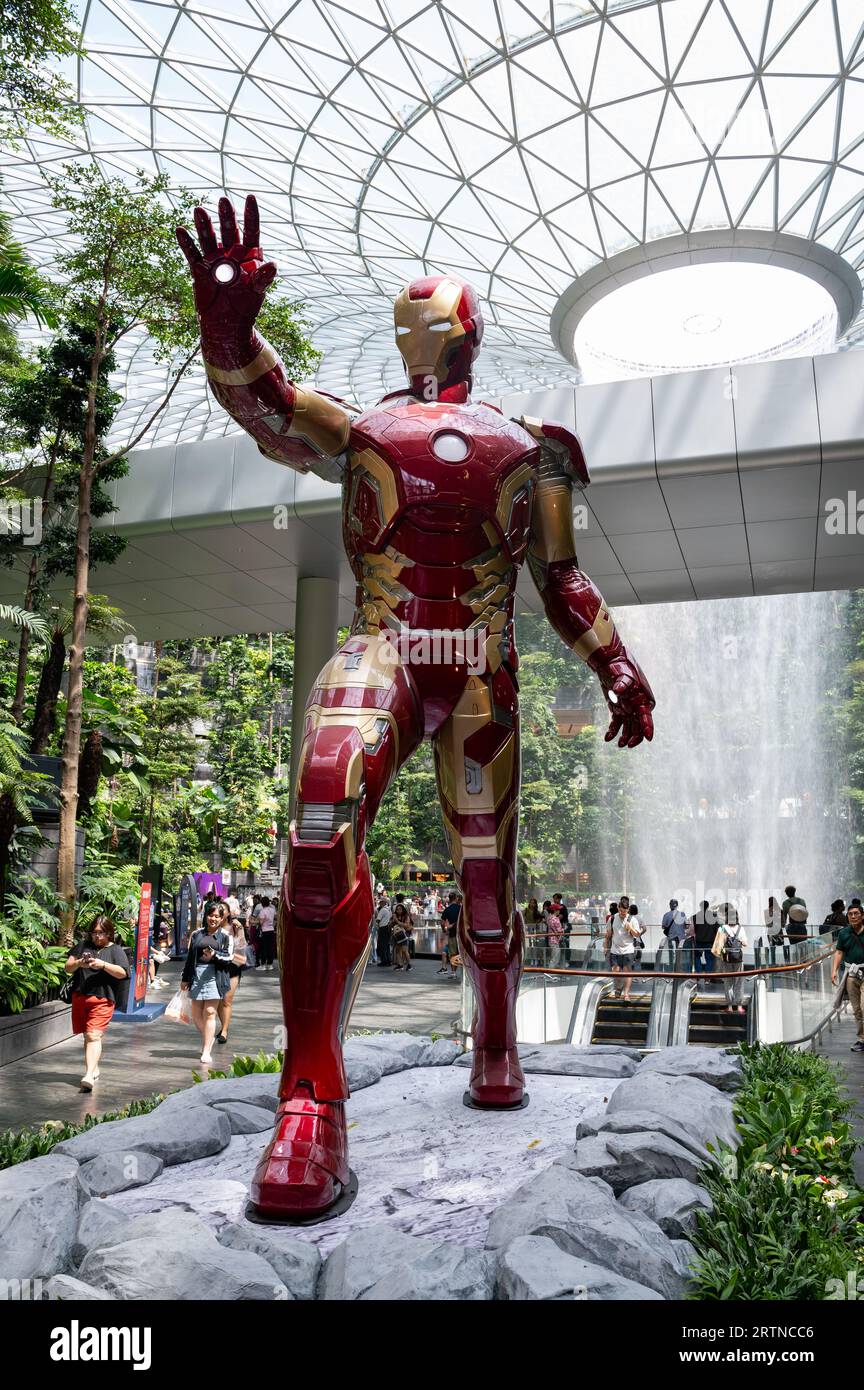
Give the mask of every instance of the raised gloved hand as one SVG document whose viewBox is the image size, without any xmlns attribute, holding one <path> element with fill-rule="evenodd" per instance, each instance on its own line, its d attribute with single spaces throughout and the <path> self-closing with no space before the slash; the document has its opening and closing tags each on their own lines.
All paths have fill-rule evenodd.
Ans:
<svg viewBox="0 0 864 1390">
<path fill-rule="evenodd" d="M 259 245 L 259 213 L 255 196 L 249 195 L 245 202 L 243 234 L 241 239 L 232 202 L 224 197 L 219 200 L 221 243 L 217 240 L 210 216 L 202 207 L 196 208 L 194 214 L 200 249 L 185 228 L 177 228 L 176 237 L 192 272 L 196 305 L 204 337 L 212 339 L 242 337 L 250 332 L 263 303 L 265 292 L 277 274 L 276 263 L 264 260 Z"/>
</svg>

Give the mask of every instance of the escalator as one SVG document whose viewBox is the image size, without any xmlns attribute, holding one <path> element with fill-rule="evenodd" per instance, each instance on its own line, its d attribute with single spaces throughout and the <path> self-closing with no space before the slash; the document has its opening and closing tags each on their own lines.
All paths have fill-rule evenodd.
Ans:
<svg viewBox="0 0 864 1390">
<path fill-rule="evenodd" d="M 651 993 L 634 994 L 628 1002 L 610 992 L 605 994 L 598 1000 L 590 1042 L 597 1044 L 620 1044 L 637 1048 L 646 1046 L 652 999 Z"/>
<path fill-rule="evenodd" d="M 687 1039 L 688 1043 L 712 1046 L 733 1046 L 748 1040 L 748 1016 L 751 1000 L 745 996 L 744 1005 L 747 1012 L 743 1014 L 725 1012 L 725 996 L 717 995 L 694 995 L 690 1004 Z"/>
</svg>

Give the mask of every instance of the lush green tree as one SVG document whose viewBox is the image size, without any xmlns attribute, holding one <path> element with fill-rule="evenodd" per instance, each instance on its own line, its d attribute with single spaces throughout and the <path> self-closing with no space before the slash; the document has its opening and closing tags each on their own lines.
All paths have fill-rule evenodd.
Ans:
<svg viewBox="0 0 864 1390">
<path fill-rule="evenodd" d="M 73 91 L 57 70 L 57 60 L 79 54 L 79 25 L 73 5 L 65 0 L 4 0 L 0 10 L 0 137 L 7 143 L 14 143 L 30 125 L 37 125 L 50 134 L 63 136 L 80 123 L 82 114 L 75 104 Z"/>
<path fill-rule="evenodd" d="M 0 722 L 0 912 L 4 904 L 10 845 L 16 826 L 32 822 L 34 801 L 47 795 L 47 778 L 27 768 L 24 762 L 26 748 L 23 734 L 15 725 L 7 722 Z"/>
<path fill-rule="evenodd" d="M 147 705 L 144 750 L 147 762 L 146 814 L 142 820 L 143 863 L 151 862 L 154 839 L 154 820 L 157 798 L 169 799 L 177 790 L 181 782 L 191 782 L 201 751 L 193 726 L 207 713 L 198 673 L 186 671 L 179 662 L 162 652 L 161 644 L 157 644 L 157 662 L 154 695 Z"/>
<path fill-rule="evenodd" d="M 167 176 L 139 174 L 134 183 L 105 175 L 94 163 L 67 167 L 62 177 L 52 181 L 54 207 L 65 215 L 71 236 L 70 248 L 58 258 L 58 272 L 63 279 L 67 315 L 92 334 L 83 441 L 78 477 L 73 622 L 69 651 L 68 694 L 62 761 L 60 839 L 57 888 L 64 902 L 62 929 L 64 938 L 71 937 L 75 905 L 74 852 L 83 683 L 82 672 L 87 623 L 94 485 L 100 473 L 124 451 L 98 455 L 97 417 L 100 374 L 106 357 L 131 333 L 147 332 L 157 356 L 172 363 L 173 381 L 149 417 L 125 447 L 129 450 L 147 433 L 200 349 L 190 278 L 174 236 L 175 224 L 189 216 L 191 196 L 175 190 L 169 203 Z M 298 356 L 315 357 L 298 325 L 295 307 L 275 298 L 269 305 L 268 333 L 294 376 Z"/>
<path fill-rule="evenodd" d="M 403 768 L 386 795 L 367 838 L 367 850 L 374 875 L 385 881 L 401 876 L 405 862 L 419 857 L 410 805 L 410 793 L 411 777 L 407 768 Z"/>
<path fill-rule="evenodd" d="M 287 660 L 287 652 L 279 653 L 277 663 L 271 663 L 269 640 L 232 638 L 220 642 L 215 657 L 205 670 L 204 687 L 210 707 L 209 758 L 213 781 L 223 794 L 222 813 L 217 823 L 214 850 L 219 857 L 244 868 L 260 865 L 272 851 L 271 829 L 279 809 L 272 775 L 274 760 L 271 714 L 277 689 L 273 673 Z"/>
<path fill-rule="evenodd" d="M 42 609 L 47 602 L 47 588 L 60 574 L 74 578 L 76 562 L 78 476 L 85 432 L 93 336 L 89 328 L 67 323 L 50 344 L 39 349 L 27 374 L 19 373 L 0 390 L 0 413 L 9 436 L 15 439 L 14 451 L 7 446 L 6 457 L 17 464 L 16 480 L 24 494 L 37 495 L 41 503 L 41 538 L 38 545 L 26 544 L 22 536 L 0 537 L 0 563 L 11 565 L 18 556 L 28 557 L 24 610 Z M 106 485 L 126 473 L 125 459 L 115 454 L 110 462 L 104 440 L 122 398 L 109 386 L 109 375 L 116 367 L 114 353 L 106 354 L 100 366 L 95 408 L 96 464 L 90 507 L 93 519 L 107 515 L 113 504 Z M 110 530 L 95 530 L 90 539 L 91 564 L 112 564 L 124 548 L 125 540 Z M 25 627 L 20 637 L 12 718 L 20 724 L 23 716 L 31 629 Z M 54 632 L 68 631 L 66 618 Z M 64 639 L 60 670 L 65 661 Z"/>
</svg>

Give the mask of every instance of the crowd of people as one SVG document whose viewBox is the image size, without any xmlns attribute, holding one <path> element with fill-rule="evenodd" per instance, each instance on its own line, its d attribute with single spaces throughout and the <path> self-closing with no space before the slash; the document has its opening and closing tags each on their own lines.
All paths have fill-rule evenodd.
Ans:
<svg viewBox="0 0 864 1390">
<path fill-rule="evenodd" d="M 461 910 L 461 897 L 456 891 L 449 891 L 446 904 L 438 893 L 428 892 L 425 896 L 397 893 L 391 897 L 383 888 L 378 890 L 371 932 L 370 961 L 376 965 L 397 972 L 410 973 L 415 950 L 415 933 L 419 928 L 432 926 L 438 931 L 441 961 L 438 973 L 457 981 L 460 962 L 458 951 L 458 923 Z"/>
<path fill-rule="evenodd" d="M 201 924 L 188 943 L 174 1015 L 193 1023 L 201 1039 L 201 1063 L 211 1066 L 214 1046 L 228 1042 L 234 1004 L 243 973 L 252 967 L 271 973 L 276 967 L 276 902 L 263 894 L 248 894 L 242 904 L 233 892 L 221 899 L 211 888 L 201 903 Z M 596 936 L 603 916 L 603 945 L 616 997 L 629 1002 L 644 950 L 647 928 L 640 919 L 640 907 L 625 894 L 608 902 L 604 910 L 587 901 L 573 914 L 559 891 L 544 901 L 531 897 L 523 914 L 528 943 L 544 947 L 542 964 L 551 969 L 572 963 L 572 936 Z M 74 1033 L 82 1038 L 85 1053 L 81 1090 L 91 1092 L 98 1080 L 103 1036 L 116 1009 L 126 1009 L 131 975 L 126 953 L 117 941 L 115 921 L 102 913 L 66 958 Z M 662 935 L 685 973 L 722 975 L 727 1012 L 745 1013 L 743 990 L 744 952 L 751 944 L 734 903 L 711 904 L 705 899 L 689 917 L 672 897 L 660 923 Z M 458 936 L 462 897 L 452 889 L 444 899 L 431 889 L 423 897 L 377 890 L 368 961 L 378 967 L 407 974 L 413 969 L 416 930 L 432 926 L 439 933 L 440 961 L 438 975 L 456 983 L 461 965 Z M 864 905 L 854 896 L 849 902 L 836 898 L 818 933 L 833 942 L 832 981 L 836 986 L 843 969 L 843 985 L 855 1018 L 857 1038 L 853 1050 L 864 1053 Z M 810 936 L 808 904 L 790 884 L 782 901 L 771 895 L 762 914 L 770 963 L 791 961 L 791 948 Z M 164 918 L 157 916 L 150 945 L 150 986 L 158 990 L 165 986 L 158 972 L 170 957 L 170 931 Z"/>
<path fill-rule="evenodd" d="M 717 974 L 722 978 L 726 1012 L 744 1014 L 744 952 L 762 939 L 752 942 L 733 902 L 712 905 L 705 899 L 689 917 L 673 897 L 659 924 L 673 958 L 680 952 L 680 970 L 700 975 Z M 576 918 L 580 925 L 590 919 L 591 929 L 583 934 L 593 938 L 599 933 L 602 916 L 604 957 L 614 981 L 614 996 L 628 1002 L 641 964 L 647 929 L 640 917 L 640 907 L 624 894 L 599 910 L 589 902 Z M 833 940 L 832 983 L 836 986 L 844 969 L 843 985 L 855 1018 L 857 1038 L 852 1050 L 864 1053 L 864 909 L 860 898 L 852 897 L 847 907 L 844 898 L 836 898 L 817 932 L 820 937 Z M 783 899 L 770 895 L 762 914 L 768 964 L 791 963 L 792 949 L 812 936 L 807 903 L 792 884 L 786 886 Z M 549 969 L 574 964 L 571 948 L 572 916 L 560 892 L 541 903 L 535 896 L 528 900 L 524 915 L 528 940 L 542 948 L 541 964 Z"/>
</svg>

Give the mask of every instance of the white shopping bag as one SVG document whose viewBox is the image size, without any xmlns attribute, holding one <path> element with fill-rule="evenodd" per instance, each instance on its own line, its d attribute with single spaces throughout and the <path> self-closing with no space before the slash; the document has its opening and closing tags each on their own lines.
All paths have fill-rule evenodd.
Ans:
<svg viewBox="0 0 864 1390">
<path fill-rule="evenodd" d="M 178 1023 L 191 1024 L 191 1003 L 189 991 L 177 991 L 169 1003 L 165 1011 L 165 1017 Z"/>
</svg>

